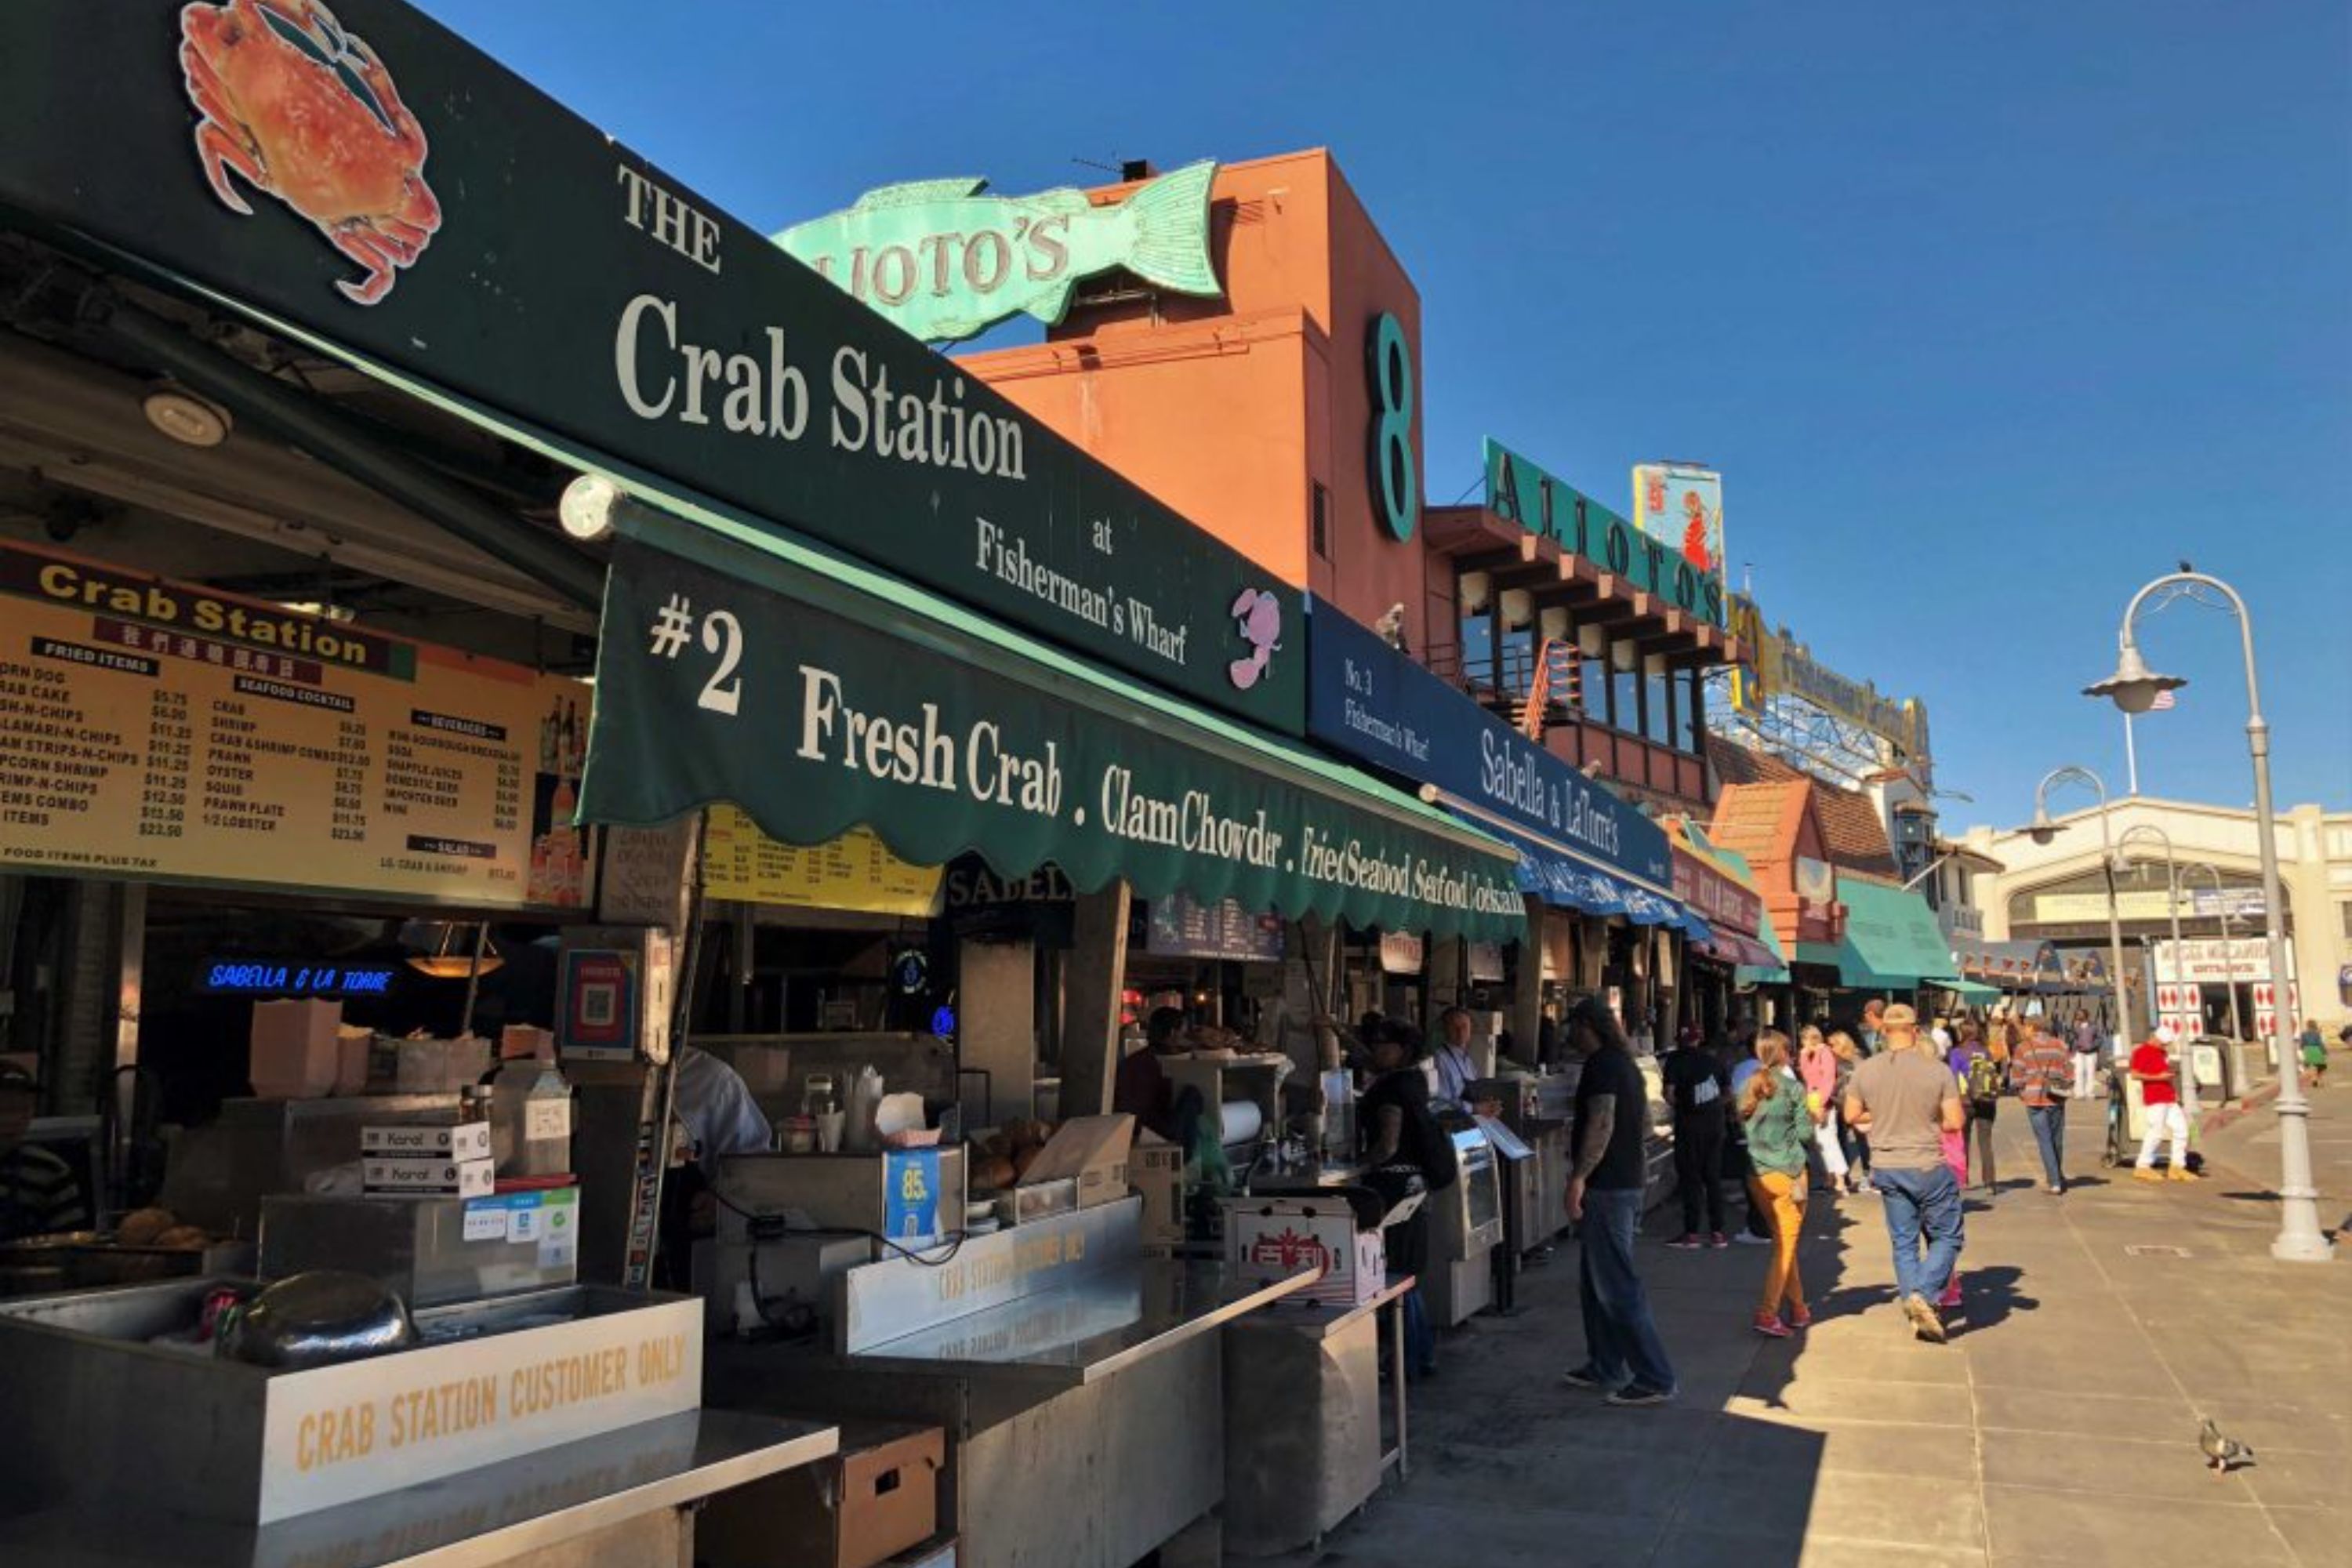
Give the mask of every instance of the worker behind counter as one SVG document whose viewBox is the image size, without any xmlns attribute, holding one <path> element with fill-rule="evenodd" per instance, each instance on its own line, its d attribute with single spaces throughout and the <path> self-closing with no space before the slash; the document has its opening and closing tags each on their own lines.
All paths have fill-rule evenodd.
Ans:
<svg viewBox="0 0 2352 1568">
<path fill-rule="evenodd" d="M 1153 1009 L 1146 1022 L 1146 1047 L 1122 1058 L 1116 1072 L 1112 1108 L 1114 1112 L 1132 1114 L 1140 1127 L 1167 1141 L 1177 1141 L 1179 1130 L 1171 1085 L 1160 1058 L 1187 1048 L 1185 1015 L 1174 1006 Z"/>
<path fill-rule="evenodd" d="M 772 1146 L 772 1129 L 740 1076 L 727 1063 L 690 1044 L 678 1052 L 673 1087 L 673 1164 L 663 1191 L 660 1279 L 671 1289 L 688 1289 L 688 1257 L 694 1238 L 715 1233 L 718 1200 L 715 1187 L 722 1159 L 728 1155 L 768 1152 Z"/>
</svg>

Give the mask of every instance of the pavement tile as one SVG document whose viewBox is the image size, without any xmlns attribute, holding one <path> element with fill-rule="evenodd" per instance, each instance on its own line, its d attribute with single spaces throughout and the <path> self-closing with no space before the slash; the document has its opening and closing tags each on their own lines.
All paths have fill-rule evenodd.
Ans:
<svg viewBox="0 0 2352 1568">
<path fill-rule="evenodd" d="M 1756 1391 L 1744 1391 L 1726 1405 L 1732 1414 L 1767 1420 L 1841 1420 L 1968 1427 L 1972 1420 L 1969 1395 L 1967 1387 L 1917 1383 L 1891 1383 L 1824 1378 L 1801 1382 L 1778 1382 Z"/>
<path fill-rule="evenodd" d="M 1526 1507 L 1502 1511 L 1482 1510 L 1475 1523 L 1476 1561 L 1493 1563 L 1517 1562 L 1559 1568 L 1613 1568 L 1646 1558 L 1660 1536 L 1661 1525 L 1654 1521 Z M 1460 1507 L 1398 1497 L 1369 1505 L 1356 1528 L 1347 1529 L 1319 1551 L 1253 1561 L 1261 1568 L 1425 1568 L 1464 1562 L 1465 1517 Z"/>
<path fill-rule="evenodd" d="M 1710 1468 L 1727 1474 L 1769 1475 L 1795 1468 L 1880 1477 L 1922 1477 L 1972 1487 L 1978 1476 L 1977 1436 L 1964 1426 L 1895 1426 L 1862 1422 L 1818 1422 L 1802 1429 L 1783 1423 L 1728 1420 L 1705 1458 Z"/>
<path fill-rule="evenodd" d="M 2221 1481 L 2208 1470 L 2195 1441 L 2196 1428 L 2182 1421 L 2166 1421 L 2163 1427 L 2179 1433 L 2175 1440 L 2141 1440 L 2111 1434 L 2094 1443 L 2078 1436 L 2024 1432 L 1987 1433 L 1983 1446 L 1983 1475 L 1987 1482 L 2123 1498 L 2237 1502 L 2252 1500 L 2241 1492 L 2223 1490 Z"/>
<path fill-rule="evenodd" d="M 2272 1528 L 2285 1540 L 2303 1568 L 2352 1568 L 2352 1519 L 2336 1510 L 2275 1508 L 2269 1514 Z"/>
<path fill-rule="evenodd" d="M 1505 1449 L 1459 1442 L 1416 1446 L 1412 1456 L 1416 1494 L 1423 1484 L 1456 1505 L 1485 1506 L 1503 1511 L 1528 1506 L 1551 1506 L 1621 1519 L 1640 1518 L 1666 1519 L 1696 1479 L 1691 1468 L 1670 1453 L 1633 1456 L 1604 1439 L 1578 1443 L 1550 1441 L 1537 1447 Z"/>
<path fill-rule="evenodd" d="M 2177 1395 L 2158 1397 L 2087 1394 L 2029 1386 L 1978 1385 L 1976 1396 L 1979 1425 L 1991 1434 L 2039 1433 L 2098 1437 L 2157 1431 L 2178 1424 L 2193 1425 L 2194 1415 L 2190 1404 Z"/>
<path fill-rule="evenodd" d="M 2293 1564 L 2294 1557 L 2268 1526 L 2263 1510 L 2247 1503 L 2207 1502 L 2032 1488 L 1987 1482 L 1984 1501 L 1993 1563 L 2060 1561 L 2074 1568 L 2252 1568 L 2257 1564 Z"/>
<path fill-rule="evenodd" d="M 2267 1507 L 2336 1509 L 2347 1542 L 2352 1542 L 2352 1458 L 2343 1453 L 2321 1454 L 2254 1443 L 2255 1461 L 2234 1469 L 2231 1479 Z"/>
</svg>

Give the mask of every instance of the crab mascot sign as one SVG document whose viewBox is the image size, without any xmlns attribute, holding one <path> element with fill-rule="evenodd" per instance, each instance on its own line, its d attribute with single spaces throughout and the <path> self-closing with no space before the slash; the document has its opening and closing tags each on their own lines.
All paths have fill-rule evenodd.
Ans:
<svg viewBox="0 0 2352 1568">
<path fill-rule="evenodd" d="M 212 190 L 234 213 L 251 215 L 237 182 L 284 203 L 320 230 L 329 243 L 365 268 L 365 277 L 335 284 L 353 302 L 373 306 L 391 291 L 397 270 L 414 263 L 441 225 L 441 208 L 423 174 L 429 146 L 418 119 L 406 108 L 383 61 L 318 0 L 230 0 L 219 5 L 190 4 L 182 11 L 180 60 L 190 101 L 199 115 L 194 140 Z"/>
</svg>

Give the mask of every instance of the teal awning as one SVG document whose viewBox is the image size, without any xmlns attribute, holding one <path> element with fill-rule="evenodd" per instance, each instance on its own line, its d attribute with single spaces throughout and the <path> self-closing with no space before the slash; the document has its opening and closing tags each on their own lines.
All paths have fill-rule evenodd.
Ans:
<svg viewBox="0 0 2352 1568">
<path fill-rule="evenodd" d="M 969 849 L 1010 878 L 1053 861 L 1083 891 L 1121 877 L 1144 899 L 1173 891 L 1299 916 L 1481 941 L 1516 941 L 1526 924 L 1513 849 L 1366 775 L 1106 669 L 682 487 L 415 378 L 236 299 L 181 279 L 182 286 L 376 380 L 568 468 L 609 476 L 638 504 L 617 508 L 622 531 L 604 609 L 596 693 L 578 818 L 585 823 L 657 824 L 714 801 L 733 801 L 780 842 L 814 845 L 862 823 L 906 860 L 939 865 Z"/>
<path fill-rule="evenodd" d="M 1905 889 L 1840 877 L 1837 895 L 1847 910 L 1845 931 L 1835 950 L 1834 961 L 1845 987 L 1860 990 L 1910 990 L 1925 982 L 1944 984 L 1957 980 L 1948 943 L 1923 896 Z M 1817 944 L 1800 943 L 1800 957 L 1808 957 L 1807 949 Z"/>
<path fill-rule="evenodd" d="M 1931 983 L 1940 989 L 1953 993 L 1965 1002 L 1975 1004 L 1991 1004 L 1999 1001 L 2003 994 L 1997 987 L 1969 980 L 1938 980 Z"/>
</svg>

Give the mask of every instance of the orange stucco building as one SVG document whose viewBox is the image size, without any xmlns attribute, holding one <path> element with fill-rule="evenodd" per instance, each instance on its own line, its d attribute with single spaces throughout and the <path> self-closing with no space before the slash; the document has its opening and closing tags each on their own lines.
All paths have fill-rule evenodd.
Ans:
<svg viewBox="0 0 2352 1568">
<path fill-rule="evenodd" d="M 1223 165 L 1213 183 L 1211 246 L 1223 297 L 1199 299 L 1156 289 L 1121 271 L 1081 284 L 1066 317 L 1042 344 L 964 355 L 963 367 L 1273 573 L 1362 625 L 1380 626 L 1413 657 L 1495 710 L 1522 720 L 1547 638 L 1582 642 L 1577 681 L 1549 681 L 1540 726 L 1548 750 L 1668 809 L 1704 808 L 1709 800 L 1699 673 L 1736 651 L 1725 635 L 1479 506 L 1426 507 L 1421 300 L 1412 281 L 1328 150 L 1318 149 Z M 1401 539 L 1375 494 L 1374 433 L 1385 400 L 1370 348 L 1376 322 L 1392 316 L 1411 363 L 1411 528 Z M 1119 203 L 1139 187 L 1132 181 L 1087 193 L 1097 205 Z"/>
</svg>

